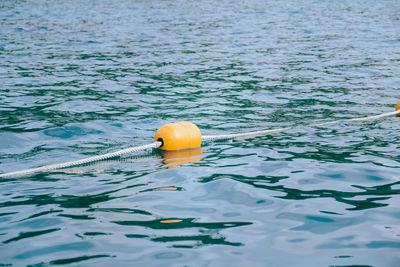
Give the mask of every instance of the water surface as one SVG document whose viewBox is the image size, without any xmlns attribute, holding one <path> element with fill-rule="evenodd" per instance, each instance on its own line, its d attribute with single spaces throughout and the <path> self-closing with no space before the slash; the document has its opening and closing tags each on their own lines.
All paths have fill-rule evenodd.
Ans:
<svg viewBox="0 0 400 267">
<path fill-rule="evenodd" d="M 373 115 L 392 111 L 399 100 L 400 68 L 400 6 L 396 0 L 378 1 L 255 1 L 40 1 L 2 1 L 0 8 L 0 172 L 7 172 L 78 159 L 151 142 L 155 131 L 165 123 L 184 120 L 195 122 L 205 135 L 235 133 L 296 125 L 300 126 L 284 133 L 249 139 L 208 143 L 189 157 L 152 151 L 69 170 L 0 180 L 0 265 L 9 266 L 68 264 L 90 266 L 130 265 L 157 266 L 349 266 L 397 266 L 400 259 L 399 195 L 400 121 L 396 117 L 361 123 L 343 123 L 315 128 L 300 125 Z"/>
</svg>

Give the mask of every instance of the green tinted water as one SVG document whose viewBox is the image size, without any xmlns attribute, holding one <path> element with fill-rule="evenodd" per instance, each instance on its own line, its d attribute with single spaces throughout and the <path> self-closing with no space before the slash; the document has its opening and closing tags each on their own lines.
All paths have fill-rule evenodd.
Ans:
<svg viewBox="0 0 400 267">
<path fill-rule="evenodd" d="M 78 159 L 151 142 L 156 129 L 165 123 L 183 120 L 194 121 L 206 135 L 233 133 L 359 117 L 392 111 L 399 98 L 400 70 L 400 6 L 397 1 L 222 1 L 2 1 L 0 11 L 1 29 L 0 50 L 0 172 L 7 172 Z M 277 135 L 208 144 L 189 155 L 166 154 L 154 151 L 74 169 L 0 181 L 0 264 L 8 266 L 71 264 L 89 266 L 131 265 L 156 266 L 346 266 L 397 266 L 400 259 L 399 195 L 400 123 L 396 117 L 361 123 L 331 125 L 319 128 L 301 127 Z"/>
</svg>

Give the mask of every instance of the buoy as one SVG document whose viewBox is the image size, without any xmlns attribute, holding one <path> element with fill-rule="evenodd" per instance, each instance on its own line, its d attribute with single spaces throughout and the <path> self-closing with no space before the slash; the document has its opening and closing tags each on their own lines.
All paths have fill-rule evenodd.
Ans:
<svg viewBox="0 0 400 267">
<path fill-rule="evenodd" d="M 167 124 L 158 129 L 154 137 L 154 141 L 159 141 L 162 143 L 159 148 L 163 150 L 169 151 L 185 149 L 196 148 L 200 147 L 202 140 L 201 133 L 198 127 L 194 123 L 183 121 L 179 122 Z"/>
<path fill-rule="evenodd" d="M 400 109 L 400 100 L 397 104 L 395 109 L 396 111 Z M 400 113 L 397 114 L 395 115 L 400 117 Z"/>
</svg>

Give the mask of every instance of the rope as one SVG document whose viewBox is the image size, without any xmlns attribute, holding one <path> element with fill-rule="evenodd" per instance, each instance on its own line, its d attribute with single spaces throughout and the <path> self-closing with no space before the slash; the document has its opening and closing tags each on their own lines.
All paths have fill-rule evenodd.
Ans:
<svg viewBox="0 0 400 267">
<path fill-rule="evenodd" d="M 86 158 L 74 161 L 67 162 L 58 164 L 49 165 L 37 168 L 35 168 L 19 171 L 2 174 L 0 174 L 0 178 L 6 178 L 18 176 L 22 176 L 29 175 L 34 173 L 43 172 L 47 172 L 59 169 L 74 167 L 81 165 L 116 157 L 123 155 L 132 153 L 148 149 L 160 147 L 162 143 L 158 141 L 150 144 L 134 147 L 129 148 L 122 150 L 101 155 Z"/>
<path fill-rule="evenodd" d="M 236 134 L 220 135 L 206 135 L 202 136 L 202 140 L 205 141 L 211 141 L 220 140 L 233 139 L 241 137 L 245 137 L 258 136 L 271 134 L 281 132 L 289 129 L 296 128 L 294 127 L 286 127 L 284 128 L 279 128 L 270 130 L 266 130 L 250 132 L 240 133 Z"/>
<path fill-rule="evenodd" d="M 290 126 L 292 127 L 279 128 L 270 130 L 266 130 L 249 132 L 235 134 L 221 135 L 206 135 L 202 136 L 202 141 L 209 141 L 222 140 L 233 139 L 243 137 L 248 137 L 266 135 L 277 133 L 298 127 L 300 126 Z M 400 109 L 395 111 L 378 115 L 371 116 L 359 118 L 349 119 L 343 119 L 329 122 L 314 124 L 306 125 L 304 126 L 317 127 L 343 122 L 357 122 L 377 119 L 386 117 L 394 115 L 400 114 Z"/>
<path fill-rule="evenodd" d="M 68 162 L 58 164 L 48 165 L 46 166 L 19 171 L 2 174 L 0 174 L 0 178 L 6 178 L 20 176 L 24 176 L 40 172 L 47 172 L 59 169 L 74 167 L 81 165 L 116 157 L 118 157 L 122 155 L 129 154 L 148 149 L 159 148 L 162 144 L 161 142 L 157 141 L 150 144 L 134 147 L 129 148 L 122 150 L 105 154 Z M 263 135 L 267 135 L 284 131 L 298 127 L 299 126 L 290 126 L 292 127 L 276 128 L 278 129 L 256 131 L 233 134 L 223 135 L 206 135 L 202 136 L 202 141 L 210 141 L 232 139 L 243 137 L 259 136 Z M 377 119 L 394 115 L 400 114 L 400 110 L 395 111 L 378 115 L 359 118 L 339 120 L 328 122 L 315 124 L 305 125 L 312 127 L 317 127 L 343 122 L 357 122 Z"/>
</svg>

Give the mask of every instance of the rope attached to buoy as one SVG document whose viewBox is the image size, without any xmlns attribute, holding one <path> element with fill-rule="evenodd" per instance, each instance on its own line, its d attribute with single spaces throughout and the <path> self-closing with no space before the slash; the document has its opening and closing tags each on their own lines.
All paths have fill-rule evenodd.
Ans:
<svg viewBox="0 0 400 267">
<path fill-rule="evenodd" d="M 349 119 L 344 119 L 333 121 L 323 123 L 304 125 L 293 126 L 268 130 L 257 131 L 241 133 L 236 134 L 218 135 L 206 135 L 202 136 L 202 141 L 208 141 L 223 140 L 239 138 L 244 137 L 249 137 L 267 135 L 281 132 L 299 127 L 309 126 L 310 127 L 317 127 L 334 124 L 338 123 L 355 122 L 359 122 L 378 119 L 391 116 L 400 114 L 400 104 L 399 109 L 395 111 L 378 115 L 371 116 L 359 118 Z"/>
<path fill-rule="evenodd" d="M 35 168 L 19 171 L 2 174 L 0 174 L 0 178 L 6 178 L 24 176 L 29 175 L 40 172 L 46 172 L 53 171 L 58 169 L 69 168 L 74 167 L 107 159 L 117 157 L 124 155 L 133 153 L 148 149 L 157 148 L 161 146 L 161 142 L 157 141 L 150 144 L 139 146 L 129 148 L 109 153 L 101 155 L 86 158 L 74 161 L 67 162 L 58 164 L 49 165 L 41 167 Z"/>
<path fill-rule="evenodd" d="M 232 139 L 246 137 L 250 137 L 267 135 L 277 133 L 295 128 L 300 126 L 293 126 L 268 130 L 256 131 L 233 134 L 221 135 L 208 135 L 202 136 L 200 131 L 196 125 L 190 122 L 179 122 L 164 125 L 156 132 L 153 143 L 145 145 L 133 147 L 105 154 L 68 162 L 19 171 L 2 174 L 0 174 L 0 178 L 6 178 L 24 176 L 40 172 L 47 172 L 65 168 L 69 168 L 104 160 L 149 149 L 159 148 L 166 151 L 196 148 L 201 146 L 202 141 L 211 141 Z M 350 119 L 345 119 L 322 123 L 306 125 L 301 125 L 301 126 L 318 127 L 337 123 L 358 122 L 378 119 L 395 115 L 400 117 L 400 101 L 396 106 L 396 111 L 366 117 Z"/>
</svg>

